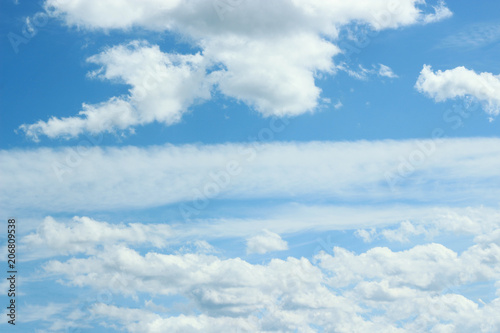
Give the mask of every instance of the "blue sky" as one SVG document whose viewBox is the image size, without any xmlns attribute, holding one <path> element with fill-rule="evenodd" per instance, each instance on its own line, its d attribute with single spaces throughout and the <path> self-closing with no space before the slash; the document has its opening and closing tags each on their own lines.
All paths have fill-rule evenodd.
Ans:
<svg viewBox="0 0 500 333">
<path fill-rule="evenodd" d="M 17 330 L 43 332 L 216 332 L 227 330 L 246 332 L 499 332 L 500 244 L 500 147 L 498 115 L 500 111 L 500 4 L 489 1 L 351 1 L 160 1 L 110 1 L 48 0 L 39 3 L 8 0 L 1 4 L 0 147 L 1 210 L 6 231 L 7 217 L 15 217 L 18 222 L 19 284 Z M 15 330 L 3 319 L 2 329 Z"/>
</svg>

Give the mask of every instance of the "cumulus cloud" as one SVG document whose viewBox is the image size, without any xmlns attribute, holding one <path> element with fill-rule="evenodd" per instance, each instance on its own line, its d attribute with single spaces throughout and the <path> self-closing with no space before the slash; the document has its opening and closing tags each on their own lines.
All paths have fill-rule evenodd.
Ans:
<svg viewBox="0 0 500 333">
<path fill-rule="evenodd" d="M 64 306 L 65 311 L 45 311 L 46 317 L 28 316 L 31 321 L 50 323 L 53 331 L 71 328 L 103 325 L 130 332 L 162 332 L 167 328 L 175 332 L 217 331 L 224 326 L 238 329 L 242 332 L 279 332 L 286 331 L 315 332 L 319 330 L 345 332 L 399 332 L 408 333 L 417 331 L 494 332 L 500 328 L 500 321 L 491 319 L 500 309 L 499 299 L 494 299 L 494 287 L 490 288 L 485 302 L 466 291 L 478 285 L 493 284 L 500 279 L 500 212 L 482 207 L 451 211 L 435 210 L 423 221 L 403 222 L 398 229 L 381 227 L 380 234 L 387 230 L 400 230 L 395 235 L 410 236 L 424 226 L 472 234 L 477 236 L 459 252 L 438 243 L 423 244 L 400 250 L 377 246 L 360 253 L 332 244 L 324 244 L 323 251 L 309 254 L 311 259 L 303 258 L 272 259 L 262 263 L 252 263 L 237 257 L 230 258 L 209 254 L 214 250 L 205 240 L 195 241 L 170 254 L 161 244 L 175 238 L 181 244 L 195 235 L 210 237 L 215 235 L 196 225 L 189 226 L 189 232 L 183 235 L 175 226 L 122 224 L 115 225 L 86 218 L 77 218 L 63 223 L 47 218 L 37 232 L 23 238 L 21 242 L 34 241 L 37 245 L 30 250 L 37 251 L 53 245 L 61 251 L 54 260 L 44 261 L 36 279 L 58 281 L 67 287 L 89 289 L 106 297 L 91 297 L 84 307 L 69 304 Z M 188 300 L 181 314 L 163 306 L 163 301 L 174 298 Z M 150 304 L 145 308 L 133 308 L 132 301 L 143 296 L 161 305 Z M 147 243 L 148 236 L 160 243 L 155 250 L 133 249 Z M 262 232 L 268 237 L 261 244 L 280 240 L 279 235 L 269 232 Z M 132 297 L 125 308 L 114 294 Z M 219 229 L 218 237 L 228 238 L 227 225 Z M 370 219 L 385 219 L 369 211 Z M 95 250 L 95 246 L 106 241 L 109 245 Z M 245 239 L 248 229 L 236 236 Z M 239 225 L 232 220 L 231 226 L 234 230 Z M 336 219 L 344 220 L 344 216 L 337 214 Z M 408 216 L 412 210 L 402 209 Z M 315 218 L 309 211 L 308 218 Z"/>
<path fill-rule="evenodd" d="M 148 245 L 160 248 L 167 244 L 167 240 L 171 235 L 171 228 L 167 225 L 147 225 L 139 223 L 132 223 L 127 225 L 121 224 L 110 224 L 105 222 L 97 221 L 88 217 L 74 217 L 70 222 L 66 223 L 59 222 L 51 217 L 46 217 L 38 227 L 36 232 L 29 234 L 24 237 L 22 242 L 24 247 L 30 249 L 28 260 L 47 256 L 77 254 L 78 253 L 96 253 L 98 246 L 115 244 L 124 242 L 128 244 L 143 245 Z"/>
<path fill-rule="evenodd" d="M 133 126 L 157 121 L 168 125 L 178 122 L 181 118 L 182 114 L 188 111 L 188 107 L 196 101 L 210 98 L 210 84 L 205 75 L 205 61 L 200 54 L 188 55 L 169 54 L 161 52 L 158 46 L 152 46 L 144 42 L 135 42 L 110 48 L 97 55 L 90 57 L 87 61 L 103 67 L 90 73 L 89 76 L 116 82 L 122 82 L 130 86 L 129 95 L 122 97 L 113 97 L 107 101 L 94 105 L 83 104 L 83 109 L 78 116 L 73 117 L 57 118 L 53 117 L 46 122 L 42 121 L 29 125 L 25 124 L 20 127 L 27 135 L 37 141 L 40 135 L 45 135 L 50 138 L 63 137 L 68 138 L 78 136 L 86 132 L 93 134 L 127 129 Z"/>
<path fill-rule="evenodd" d="M 153 312 L 137 309 L 120 307 L 98 303 L 91 308 L 90 313 L 97 318 L 119 323 L 124 329 L 130 332 L 146 332 L 151 333 L 155 332 L 159 333 L 168 331 L 181 333 L 188 332 L 198 332 L 217 333 L 227 331 L 229 327 L 233 332 L 253 332 L 257 329 L 256 320 L 248 320 L 245 318 L 237 318 L 222 316 L 218 317 L 214 317 L 203 315 L 183 315 L 167 317 L 162 316 Z"/>
<path fill-rule="evenodd" d="M 282 251 L 288 249 L 288 245 L 286 241 L 282 240 L 282 238 L 277 234 L 265 229 L 260 235 L 253 236 L 247 240 L 247 253 L 253 253 L 264 254 L 268 252 L 277 251 Z"/>
<path fill-rule="evenodd" d="M 150 252 L 143 255 L 125 246 L 108 247 L 105 251 L 82 258 L 72 258 L 64 262 L 55 259 L 44 266 L 45 273 L 60 277 L 68 284 L 132 296 L 137 293 L 145 293 L 157 299 L 167 295 L 180 295 L 191 300 L 198 311 L 196 315 L 174 315 L 160 314 L 150 310 L 120 308 L 116 306 L 97 303 L 90 308 L 91 315 L 119 324 L 124 330 L 132 332 L 159 332 L 166 327 L 174 331 L 206 331 L 224 324 L 246 331 L 289 331 L 314 332 L 319 328 L 327 331 L 350 332 L 405 332 L 441 330 L 494 332 L 500 328 L 500 321 L 491 319 L 500 306 L 498 298 L 482 305 L 464 296 L 450 291 L 450 287 L 499 280 L 500 245 L 484 241 L 473 245 L 460 254 L 440 244 L 419 245 L 403 251 L 395 251 L 382 247 L 375 247 L 359 255 L 335 246 L 333 254 L 319 253 L 312 262 L 304 258 L 274 259 L 264 264 L 251 264 L 239 258 L 221 259 L 213 255 L 195 254 L 166 254 Z"/>
<path fill-rule="evenodd" d="M 482 103 L 484 109 L 488 114 L 497 115 L 500 113 L 500 75 L 496 75 L 487 72 L 479 73 L 461 66 L 450 70 L 440 71 L 434 72 L 430 65 L 424 65 L 419 77 L 415 86 L 418 91 L 427 95 L 432 98 L 437 102 L 441 102 L 449 99 L 470 97 L 476 99 Z"/>
<path fill-rule="evenodd" d="M 315 79 L 320 74 L 331 74 L 335 72 L 333 57 L 341 52 L 336 43 L 339 29 L 350 23 L 367 25 L 376 30 L 391 29 L 419 23 L 427 23 L 443 19 L 447 9 L 443 3 L 429 12 L 424 2 L 412 0 L 401 0 L 394 2 L 359 0 L 347 2 L 299 1 L 288 0 L 272 1 L 158 1 L 127 1 L 117 6 L 114 1 L 46 0 L 45 5 L 48 12 L 68 25 L 90 30 L 101 30 L 141 28 L 156 31 L 169 31 L 180 35 L 202 51 L 196 54 L 181 55 L 161 52 L 158 47 L 135 41 L 130 44 L 115 46 L 87 60 L 103 67 L 93 75 L 110 80 L 119 80 L 131 87 L 127 96 L 116 96 L 96 105 L 84 105 L 78 116 L 51 119 L 21 126 L 28 136 L 36 140 L 41 135 L 70 138 L 85 132 L 92 133 L 121 130 L 155 121 L 169 125 L 179 121 L 184 113 L 197 101 L 210 99 L 212 89 L 247 104 L 265 116 L 294 116 L 316 110 L 321 102 L 321 89 L 316 86 Z M 379 76 L 396 77 L 386 66 L 380 68 Z"/>
<path fill-rule="evenodd" d="M 50 217 L 45 218 L 35 231 L 23 237 L 21 242 L 26 260 L 48 257 L 98 253 L 103 247 L 103 241 L 107 246 L 120 244 L 135 248 L 153 246 L 159 249 L 166 249 L 175 254 L 215 254 L 221 252 L 207 242 L 223 239 L 248 239 L 249 234 L 259 235 L 255 243 L 265 246 L 281 247 L 282 252 L 289 245 L 274 234 L 270 236 L 261 231 L 272 224 L 274 230 L 282 234 L 295 234 L 299 232 L 322 232 L 344 230 L 356 230 L 354 234 L 367 242 L 383 239 L 400 242 L 405 242 L 419 235 L 424 235 L 428 241 L 442 234 L 452 234 L 460 236 L 475 237 L 478 244 L 488 242 L 498 244 L 497 231 L 500 227 L 500 210 L 483 207 L 460 208 L 424 206 L 403 206 L 391 205 L 382 207 L 374 206 L 352 207 L 330 206 L 306 206 L 294 204 L 263 210 L 263 215 L 244 218 L 232 217 L 230 211 L 226 217 L 203 219 L 198 219 L 189 223 L 172 223 L 168 225 L 157 223 L 144 224 L 134 223 L 126 225 L 96 220 L 86 217 L 57 221 Z M 317 250 L 331 250 L 334 245 L 327 239 Z"/>
<path fill-rule="evenodd" d="M 317 256 L 321 267 L 335 274 L 330 281 L 333 286 L 340 287 L 349 285 L 367 279 L 379 279 L 387 282 L 392 286 L 417 288 L 421 290 L 435 291 L 442 290 L 451 286 L 480 281 L 496 280 L 499 276 L 500 269 L 496 266 L 500 259 L 500 247 L 492 243 L 484 245 L 474 245 L 460 255 L 440 244 L 431 243 L 424 245 L 419 245 L 408 250 L 395 253 L 388 248 L 379 247 L 373 248 L 365 253 L 357 255 L 342 248 L 334 248 L 334 255 L 322 254 Z M 484 256 L 492 258 L 490 265 Z"/>
</svg>

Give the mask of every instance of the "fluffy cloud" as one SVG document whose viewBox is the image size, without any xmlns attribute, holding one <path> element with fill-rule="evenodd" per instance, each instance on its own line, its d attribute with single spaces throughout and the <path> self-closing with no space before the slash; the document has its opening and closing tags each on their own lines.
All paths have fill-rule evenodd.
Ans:
<svg viewBox="0 0 500 333">
<path fill-rule="evenodd" d="M 23 238 L 21 242 L 32 241 L 37 245 L 30 250 L 38 252 L 44 248 L 53 246 L 59 250 L 58 257 L 42 264 L 43 270 L 37 272 L 37 279 L 58 281 L 68 287 L 88 289 L 107 297 L 91 297 L 85 306 L 74 309 L 74 304 L 68 304 L 63 312 L 49 310 L 46 318 L 34 317 L 29 320 L 53 322 L 52 330 L 103 325 L 130 332 L 160 332 L 166 330 L 177 332 L 216 331 L 225 325 L 243 332 L 281 332 L 286 331 L 315 332 L 319 330 L 345 332 L 399 332 L 406 333 L 418 331 L 495 332 L 500 328 L 500 321 L 493 315 L 500 310 L 499 298 L 493 299 L 493 287 L 485 293 L 469 295 L 468 290 L 500 280 L 500 253 L 499 212 L 483 208 L 477 209 L 463 209 L 456 212 L 434 210 L 429 221 L 403 222 L 399 231 L 404 237 L 423 227 L 456 230 L 476 236 L 471 245 L 458 252 L 438 243 L 422 244 L 401 251 L 377 246 L 359 254 L 333 244 L 324 244 L 324 251 L 311 255 L 312 259 L 300 258 L 273 259 L 259 264 L 249 262 L 240 258 L 212 255 L 213 249 L 206 241 L 194 241 L 191 250 L 182 246 L 179 252 L 160 248 L 172 238 L 184 244 L 187 236 L 174 226 L 122 224 L 115 225 L 80 217 L 63 224 L 47 218 L 37 232 Z M 156 305 L 147 300 L 144 308 L 126 308 L 119 304 L 121 298 L 112 295 L 130 296 L 137 303 L 138 297 L 155 300 Z M 212 234 L 191 224 L 188 237 L 204 235 L 210 238 Z M 186 300 L 180 314 L 169 306 L 172 298 Z M 156 251 L 133 250 L 149 242 L 159 241 Z M 218 237 L 228 238 L 228 233 L 220 235 L 226 227 L 219 229 Z M 95 246 L 104 242 L 109 244 L 96 251 Z M 280 236 L 268 232 L 269 237 L 278 240 Z M 371 219 L 381 219 L 369 211 Z M 380 234 L 392 229 L 381 228 Z M 235 237 L 245 238 L 246 232 Z M 232 222 L 233 229 L 239 224 Z M 336 219 L 345 219 L 337 214 Z"/>
<path fill-rule="evenodd" d="M 500 328 L 500 321 L 493 314 L 499 310 L 500 302 L 496 299 L 482 305 L 457 293 L 451 292 L 449 288 L 500 279 L 500 246 L 483 240 L 460 254 L 439 244 L 419 245 L 404 251 L 392 251 L 388 248 L 376 247 L 358 255 L 337 246 L 332 254 L 319 253 L 313 263 L 304 258 L 274 259 L 264 265 L 252 264 L 238 258 L 222 259 L 215 256 L 199 254 L 181 254 L 173 255 L 150 252 L 143 255 L 124 246 L 109 247 L 103 252 L 84 258 L 73 258 L 66 261 L 50 261 L 45 266 L 46 273 L 62 277 L 66 283 L 82 287 L 87 286 L 119 294 L 147 293 L 157 299 L 169 295 L 181 295 L 192 301 L 198 311 L 196 315 L 170 315 L 143 309 L 130 309 L 97 303 L 89 309 L 92 316 L 117 323 L 125 330 L 132 332 L 158 332 L 166 328 L 175 332 L 210 331 L 224 325 L 237 328 L 242 332 L 273 332 L 288 331 L 315 332 L 320 328 L 327 331 L 348 332 L 412 332 L 419 331 L 494 332 Z"/>
<path fill-rule="evenodd" d="M 167 225 L 148 225 L 137 223 L 132 223 L 127 225 L 121 224 L 111 224 L 104 222 L 96 221 L 87 217 L 75 217 L 68 223 L 64 223 L 58 222 L 51 217 L 47 217 L 38 227 L 36 232 L 28 235 L 23 238 L 23 246 L 30 249 L 29 255 L 26 259 L 32 259 L 54 255 L 66 255 L 80 253 L 95 253 L 97 245 L 107 245 L 125 242 L 132 245 L 150 245 L 161 248 L 167 244 L 166 241 L 171 235 L 171 228 Z"/>
<path fill-rule="evenodd" d="M 434 72 L 429 65 L 424 65 L 415 87 L 420 92 L 426 94 L 437 102 L 444 101 L 448 99 L 470 97 L 477 99 L 481 102 L 485 111 L 492 115 L 498 115 L 500 112 L 500 75 L 496 75 L 487 72 L 477 73 L 464 67 L 459 67 L 449 70 Z"/>
<path fill-rule="evenodd" d="M 94 317 L 110 321 L 117 322 L 130 332 L 146 332 L 151 333 L 155 332 L 159 333 L 164 332 L 177 332 L 181 333 L 194 332 L 198 332 L 217 333 L 227 331 L 228 328 L 235 332 L 253 332 L 257 329 L 256 320 L 247 320 L 246 318 L 218 317 L 212 317 L 204 315 L 192 316 L 181 315 L 176 317 L 163 317 L 152 312 L 139 309 L 122 308 L 115 306 L 100 303 L 93 306 L 90 312 Z"/>
<path fill-rule="evenodd" d="M 117 210 L 130 207 L 143 208 L 179 203 L 188 204 L 180 207 L 186 217 L 194 218 L 215 199 L 236 199 L 279 198 L 297 200 L 317 197 L 323 200 L 339 198 L 344 202 L 411 199 L 436 204 L 464 201 L 471 205 L 497 203 L 500 189 L 498 176 L 500 147 L 499 139 L 464 139 L 357 142 L 334 142 L 198 145 L 104 148 L 82 146 L 59 149 L 7 150 L 1 151 L 0 180 L 3 185 L 0 191 L 0 206 L 4 209 L 33 209 L 49 213 L 67 211 L 74 214 L 82 210 Z M 270 121 L 270 128 L 284 128 L 283 123 Z M 432 186 L 433 191 L 423 191 L 427 186 Z"/>
<path fill-rule="evenodd" d="M 102 66 L 101 71 L 95 72 L 96 76 L 112 80 L 119 80 L 130 86 L 130 95 L 123 97 L 115 97 L 96 105 L 85 105 L 77 117 L 57 118 L 21 126 L 27 135 L 37 140 L 39 135 L 51 137 L 75 137 L 84 132 L 92 133 L 121 130 L 155 121 L 170 124 L 177 122 L 195 101 L 210 98 L 210 89 L 215 88 L 223 94 L 246 103 L 265 116 L 292 116 L 314 111 L 319 105 L 321 90 L 315 83 L 316 75 L 323 73 L 331 74 L 336 70 L 332 58 L 341 52 L 335 44 L 339 28 L 350 23 L 369 25 L 372 29 L 380 30 L 436 21 L 447 18 L 449 11 L 442 2 L 430 12 L 425 12 L 425 2 L 413 0 L 401 0 L 392 2 L 363 0 L 326 2 L 313 0 L 303 1 L 286 0 L 272 1 L 160 1 L 156 0 L 142 1 L 128 0 L 118 6 L 114 1 L 46 0 L 46 10 L 70 26 L 93 30 L 125 29 L 140 28 L 157 31 L 169 31 L 180 35 L 202 51 L 198 54 L 182 55 L 161 52 L 157 47 L 138 42 L 116 46 L 88 60 Z M 394 77 L 394 73 L 384 66 L 378 73 L 383 76 Z"/>
<path fill-rule="evenodd" d="M 342 248 L 335 248 L 333 257 L 327 254 L 321 254 L 317 256 L 321 267 L 335 274 L 330 281 L 333 286 L 340 287 L 346 286 L 366 279 L 386 281 L 390 286 L 418 288 L 419 290 L 440 291 L 452 286 L 481 281 L 495 280 L 500 277 L 500 269 L 498 265 L 500 261 L 500 247 L 493 243 L 474 245 L 460 255 L 440 244 L 432 244 L 416 246 L 409 250 L 395 253 L 388 248 L 374 248 L 360 255 L 356 255 Z"/>
<path fill-rule="evenodd" d="M 406 220 L 400 223 L 390 223 L 394 225 L 389 227 L 385 226 L 382 227 L 374 225 L 369 229 L 359 229 L 354 233 L 365 242 L 371 242 L 377 239 L 384 239 L 390 242 L 399 242 L 403 243 L 408 242 L 416 237 L 421 236 L 428 240 L 443 234 L 465 235 L 470 236 L 477 236 L 475 242 L 480 243 L 490 242 L 498 244 L 498 228 L 500 228 L 500 211 L 483 207 L 470 207 L 462 209 L 434 209 L 430 211 L 427 216 L 422 215 L 418 217 L 416 213 L 409 213 L 407 217 L 411 216 L 411 220 Z M 421 212 L 427 210 L 422 207 Z"/>
<path fill-rule="evenodd" d="M 158 46 L 151 46 L 144 42 L 132 42 L 126 45 L 122 45 L 108 49 L 99 54 L 89 58 L 88 61 L 103 66 L 98 70 L 92 72 L 89 76 L 113 81 L 122 82 L 130 86 L 129 95 L 124 97 L 114 97 L 105 102 L 95 105 L 84 104 L 79 116 L 62 118 L 52 118 L 46 122 L 42 121 L 29 125 L 24 124 L 20 128 L 25 131 L 26 135 L 37 141 L 40 134 L 51 138 L 60 137 L 75 137 L 86 132 L 94 134 L 104 132 L 112 132 L 118 130 L 124 130 L 132 126 L 148 123 L 155 121 L 169 125 L 178 122 L 191 104 L 198 100 L 208 99 L 210 95 L 210 85 L 205 76 L 205 59 L 200 55 L 181 55 L 164 53 L 160 51 Z"/>
<path fill-rule="evenodd" d="M 334 34 L 336 26 L 355 21 L 367 23 L 378 29 L 393 28 L 434 20 L 435 15 L 442 18 L 446 8 L 442 0 L 429 14 L 424 12 L 425 2 L 413 0 L 399 0 L 388 3 L 384 1 L 355 0 L 347 3 L 339 1 L 328 2 L 311 0 L 305 1 L 282 0 L 274 2 L 258 1 L 222 1 L 208 2 L 201 0 L 194 0 L 186 2 L 176 0 L 172 1 L 151 0 L 145 1 L 131 0 L 119 5 L 110 0 L 102 1 L 93 0 L 89 1 L 77 0 L 65 1 L 47 0 L 45 6 L 52 14 L 62 19 L 66 24 L 89 29 L 127 29 L 133 27 L 141 27 L 153 30 L 171 30 L 179 27 L 195 36 L 217 35 L 231 27 L 240 34 L 253 35 L 268 34 L 269 30 L 280 33 L 287 33 L 295 28 Z"/>
<path fill-rule="evenodd" d="M 262 234 L 251 237 L 247 241 L 247 253 L 256 253 L 263 254 L 269 252 L 276 251 L 280 251 L 287 250 L 288 246 L 287 242 L 281 239 L 280 235 L 279 235 L 268 230 L 263 230 Z"/>
<path fill-rule="evenodd" d="M 175 254 L 214 254 L 220 252 L 207 242 L 223 239 L 247 239 L 247 244 L 256 252 L 260 250 L 286 250 L 288 245 L 278 234 L 261 231 L 272 224 L 274 230 L 283 234 L 295 234 L 299 232 L 324 232 L 340 230 L 354 230 L 358 228 L 371 228 L 358 230 L 354 233 L 366 242 L 384 238 L 390 241 L 405 242 L 419 235 L 424 235 L 428 241 L 442 234 L 451 234 L 470 237 L 475 235 L 477 244 L 492 243 L 498 244 L 500 223 L 500 210 L 482 207 L 460 209 L 444 207 L 427 207 L 397 206 L 377 207 L 303 206 L 294 204 L 264 210 L 262 215 L 244 219 L 227 216 L 222 218 L 201 219 L 187 223 L 174 223 L 167 225 L 159 223 L 143 224 L 138 223 L 124 224 L 114 224 L 85 217 L 56 221 L 50 217 L 45 218 L 35 231 L 23 237 L 21 241 L 25 259 L 29 260 L 47 257 L 83 254 L 95 254 L 103 248 L 103 243 L 107 246 L 120 244 L 140 248 L 151 245 L 159 249 L 168 249 Z M 335 244 L 327 238 L 321 242 L 316 251 L 331 250 Z M 247 238 L 249 234 L 257 234 L 257 236 Z M 178 250 L 172 251 L 177 246 Z"/>
</svg>

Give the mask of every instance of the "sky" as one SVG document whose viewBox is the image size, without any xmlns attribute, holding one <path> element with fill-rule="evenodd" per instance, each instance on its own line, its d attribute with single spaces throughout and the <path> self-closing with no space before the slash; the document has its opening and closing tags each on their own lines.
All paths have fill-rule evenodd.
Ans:
<svg viewBox="0 0 500 333">
<path fill-rule="evenodd" d="M 46 0 L 42 1 L 6 0 L 0 6 L 0 204 L 3 275 L 7 276 L 7 219 L 16 219 L 16 326 L 9 324 L 7 312 L 9 280 L 1 278 L 2 331 L 37 332 L 400 332 L 500 332 L 500 102 L 500 3 L 495 1 L 375 0 L 204 0 Z"/>
</svg>

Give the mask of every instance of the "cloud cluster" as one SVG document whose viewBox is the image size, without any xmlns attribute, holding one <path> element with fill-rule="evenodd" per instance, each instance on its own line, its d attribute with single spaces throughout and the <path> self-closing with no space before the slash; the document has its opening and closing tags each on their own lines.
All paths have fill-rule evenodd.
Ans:
<svg viewBox="0 0 500 333">
<path fill-rule="evenodd" d="M 47 217 L 38 231 L 22 238 L 22 244 L 33 242 L 32 252 L 37 253 L 45 249 L 53 249 L 51 260 L 42 262 L 42 271 L 37 274 L 37 278 L 56 280 L 68 287 L 90 288 L 104 297 L 95 297 L 83 308 L 72 310 L 74 305 L 68 304 L 63 314 L 52 312 L 43 321 L 57 323 L 54 331 L 70 327 L 87 327 L 104 324 L 127 332 L 161 332 L 167 330 L 175 332 L 217 332 L 224 325 L 240 332 L 281 332 L 285 331 L 316 332 L 320 330 L 340 332 L 414 332 L 418 331 L 457 332 L 494 332 L 500 329 L 500 321 L 493 315 L 500 310 L 500 299 L 496 298 L 493 284 L 500 279 L 500 211 L 482 208 L 455 210 L 432 210 L 426 219 L 405 221 L 393 235 L 413 236 L 416 230 L 429 235 L 437 230 L 475 236 L 459 252 L 438 243 L 425 243 L 400 250 L 377 246 L 357 254 L 335 244 L 323 244 L 323 251 L 308 254 L 310 259 L 289 257 L 260 263 L 252 263 L 239 257 L 227 257 L 227 253 L 219 255 L 209 243 L 203 240 L 191 242 L 191 247 L 184 246 L 186 236 L 182 229 L 161 224 L 112 224 L 83 217 L 60 223 Z M 249 248 L 271 250 L 286 245 L 278 234 L 266 231 L 255 237 L 247 238 Z M 221 233 L 228 225 L 212 232 L 191 224 L 186 233 L 193 239 L 221 237 L 245 239 L 248 229 L 239 234 Z M 143 308 L 125 307 L 113 295 L 124 295 L 138 301 L 138 297 L 155 300 L 155 304 L 148 300 Z M 168 300 L 172 298 L 186 300 L 180 315 Z M 490 286 L 485 292 L 477 294 L 468 292 L 479 285 Z M 144 251 L 143 245 L 151 243 L 158 249 Z M 381 227 L 377 232 L 383 235 L 393 227 Z M 374 219 L 381 218 L 370 212 L 364 212 Z M 240 227 L 234 221 L 230 224 L 234 230 Z M 171 251 L 176 246 L 180 246 L 179 251 Z M 408 216 L 410 210 L 402 209 Z"/>
<path fill-rule="evenodd" d="M 286 331 L 315 332 L 319 329 L 338 332 L 413 332 L 417 331 L 460 332 L 494 332 L 500 329 L 500 322 L 493 314 L 500 309 L 499 298 L 486 302 L 471 299 L 450 290 L 457 287 L 500 280 L 500 240 L 496 237 L 476 243 L 460 254 L 442 245 L 434 243 L 416 246 L 404 251 L 395 251 L 382 247 L 376 247 L 358 255 L 338 246 L 333 249 L 333 254 L 319 253 L 312 262 L 304 258 L 274 259 L 265 264 L 252 264 L 239 258 L 222 259 L 212 255 L 189 253 L 175 255 L 150 252 L 143 255 L 123 245 L 110 247 L 100 253 L 82 258 L 72 258 L 65 261 L 53 260 L 44 265 L 45 274 L 61 277 L 67 284 L 132 296 L 138 293 L 145 293 L 157 299 L 171 295 L 179 295 L 188 299 L 199 312 L 195 315 L 174 315 L 143 309 L 130 309 L 98 303 L 89 308 L 92 316 L 105 319 L 109 323 L 115 322 L 128 332 L 159 332 L 166 329 L 176 332 L 216 331 L 224 325 L 245 332 L 277 332 Z"/>
<path fill-rule="evenodd" d="M 360 0 L 345 2 L 340 1 L 328 2 L 312 0 L 304 1 L 283 0 L 275 1 L 203 1 L 199 0 L 185 1 L 126 1 L 118 6 L 114 1 L 46 0 L 45 7 L 52 16 L 59 18 L 68 25 L 90 30 L 128 29 L 139 28 L 156 31 L 168 31 L 179 35 L 201 51 L 195 54 L 182 55 L 159 51 L 158 46 L 136 41 L 125 45 L 118 45 L 88 59 L 102 67 L 93 75 L 110 80 L 118 80 L 130 86 L 128 96 L 117 96 L 96 105 L 84 105 L 78 116 L 51 119 L 21 126 L 28 136 L 36 140 L 41 135 L 70 138 L 85 132 L 92 133 L 121 130 L 155 121 L 170 124 L 178 122 L 195 102 L 209 99 L 213 90 L 247 104 L 265 116 L 292 116 L 314 111 L 319 105 L 321 90 L 314 82 L 319 73 L 332 74 L 336 70 L 332 58 L 341 52 L 335 43 L 340 28 L 351 23 L 367 25 L 376 30 L 391 29 L 420 23 L 424 24 L 447 18 L 450 13 L 442 1 L 431 11 L 426 11 L 424 2 L 415 0 L 383 1 Z M 386 66 L 380 68 L 379 75 L 395 77 Z"/>
<path fill-rule="evenodd" d="M 432 98 L 437 102 L 444 101 L 448 99 L 471 97 L 481 102 L 485 111 L 489 114 L 497 116 L 500 112 L 500 75 L 496 75 L 487 72 L 479 73 L 461 66 L 450 70 L 440 71 L 434 72 L 430 65 L 424 65 L 417 82 L 415 86 L 418 91 L 427 95 Z"/>
<path fill-rule="evenodd" d="M 328 206 L 304 206 L 295 204 L 263 210 L 262 215 L 243 218 L 231 217 L 230 212 L 226 217 L 201 219 L 187 223 L 165 225 L 160 223 L 146 224 L 142 223 L 118 224 L 95 220 L 88 217 L 77 217 L 68 220 L 47 218 L 37 224 L 37 229 L 22 238 L 22 243 L 25 260 L 44 258 L 62 255 L 95 254 L 103 248 L 103 243 L 107 246 L 124 245 L 139 247 L 152 246 L 162 250 L 180 247 L 174 254 L 196 253 L 201 254 L 215 254 L 221 252 L 208 242 L 224 239 L 246 239 L 248 253 L 258 253 L 263 254 L 270 251 L 286 251 L 289 244 L 280 237 L 285 234 L 289 235 L 301 232 L 325 232 L 343 230 L 356 230 L 355 234 L 366 242 L 383 239 L 393 242 L 407 242 L 422 235 L 429 241 L 444 234 L 471 237 L 476 237 L 477 243 L 494 242 L 493 238 L 500 226 L 500 210 L 483 207 L 453 208 L 449 207 L 405 206 L 392 205 L 381 207 L 374 206 L 354 207 Z M 335 245 L 326 239 L 316 251 L 327 250 Z M 275 233 L 264 229 L 271 224 Z"/>
</svg>

